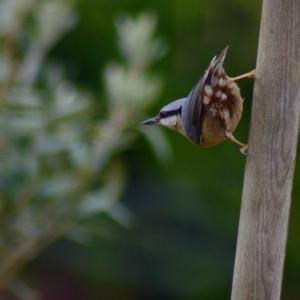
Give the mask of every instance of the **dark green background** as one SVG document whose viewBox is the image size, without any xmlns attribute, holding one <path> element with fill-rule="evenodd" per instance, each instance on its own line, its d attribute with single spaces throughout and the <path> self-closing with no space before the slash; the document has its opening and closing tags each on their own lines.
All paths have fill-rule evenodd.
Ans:
<svg viewBox="0 0 300 300">
<path fill-rule="evenodd" d="M 84 246 L 65 240 L 60 241 L 49 248 L 33 261 L 26 273 L 39 288 L 47 299 L 116 299 L 121 300 L 146 299 L 229 299 L 234 258 L 245 159 L 235 145 L 228 143 L 209 149 L 198 149 L 170 130 L 167 134 L 173 149 L 172 158 L 164 164 L 158 162 L 142 137 L 125 153 L 128 169 L 128 186 L 121 201 L 131 210 L 135 217 L 134 226 L 129 229 L 120 226 L 104 215 L 100 217 L 106 234 Z M 78 0 L 75 7 L 80 19 L 72 31 L 64 37 L 51 54 L 52 58 L 65 66 L 69 77 L 80 86 L 91 89 L 102 96 L 101 75 L 105 66 L 112 60 L 120 60 L 116 47 L 116 33 L 114 22 L 117 16 L 123 13 L 134 15 L 147 11 L 156 14 L 158 19 L 158 33 L 165 41 L 169 49 L 167 55 L 154 66 L 154 71 L 164 79 L 165 85 L 159 101 L 149 114 L 155 114 L 160 107 L 171 100 L 185 96 L 197 80 L 213 56 L 226 46 L 231 45 L 224 68 L 230 75 L 235 76 L 254 68 L 258 37 L 261 2 L 257 1 L 228 0 L 176 0 L 172 1 L 154 0 Z M 299 225 L 300 207 L 297 202 L 300 194 L 299 169 L 296 173 L 286 266 L 284 278 L 283 299 L 300 299 L 300 244 Z M 253 83 L 252 79 L 240 82 L 242 94 L 245 98 L 245 114 L 235 135 L 242 141 L 247 141 Z"/>
</svg>

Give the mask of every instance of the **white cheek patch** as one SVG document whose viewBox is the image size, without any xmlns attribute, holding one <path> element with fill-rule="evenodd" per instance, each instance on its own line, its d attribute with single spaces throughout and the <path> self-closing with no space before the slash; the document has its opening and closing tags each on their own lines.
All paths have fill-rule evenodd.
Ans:
<svg viewBox="0 0 300 300">
<path fill-rule="evenodd" d="M 175 115 L 173 116 L 172 116 L 165 118 L 161 119 L 160 122 L 163 125 L 169 127 L 175 127 L 177 124 L 177 116 Z"/>
</svg>

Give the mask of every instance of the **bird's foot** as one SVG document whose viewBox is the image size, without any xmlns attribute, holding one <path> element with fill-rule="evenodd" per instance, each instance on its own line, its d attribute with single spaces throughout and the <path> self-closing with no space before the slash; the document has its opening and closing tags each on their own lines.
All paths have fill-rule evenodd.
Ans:
<svg viewBox="0 0 300 300">
<path fill-rule="evenodd" d="M 256 76 L 256 71 L 255 69 L 251 71 L 241 75 L 240 76 L 232 77 L 231 80 L 235 81 L 246 78 L 255 78 Z"/>
<path fill-rule="evenodd" d="M 248 153 L 248 145 L 244 145 L 244 146 L 240 148 L 240 152 L 244 155 L 247 155 Z"/>
</svg>

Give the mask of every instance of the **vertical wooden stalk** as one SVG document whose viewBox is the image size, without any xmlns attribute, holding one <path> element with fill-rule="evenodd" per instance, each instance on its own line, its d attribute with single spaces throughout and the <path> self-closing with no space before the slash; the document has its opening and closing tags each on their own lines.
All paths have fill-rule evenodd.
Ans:
<svg viewBox="0 0 300 300">
<path fill-rule="evenodd" d="M 263 5 L 257 63 L 257 78 L 255 83 L 249 142 L 249 153 L 246 164 L 239 228 L 231 300 L 276 300 L 280 299 L 288 226 L 290 205 L 298 135 L 299 131 L 300 103 L 300 0 L 264 0 Z"/>
</svg>

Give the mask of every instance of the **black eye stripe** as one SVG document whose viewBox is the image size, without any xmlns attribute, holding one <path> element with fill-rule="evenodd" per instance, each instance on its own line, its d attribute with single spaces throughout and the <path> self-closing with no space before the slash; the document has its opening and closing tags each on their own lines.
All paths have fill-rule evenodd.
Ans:
<svg viewBox="0 0 300 300">
<path fill-rule="evenodd" d="M 181 108 L 179 109 L 174 110 L 170 111 L 161 111 L 159 115 L 160 115 L 161 118 L 164 118 L 172 116 L 178 114 L 180 112 Z"/>
</svg>

